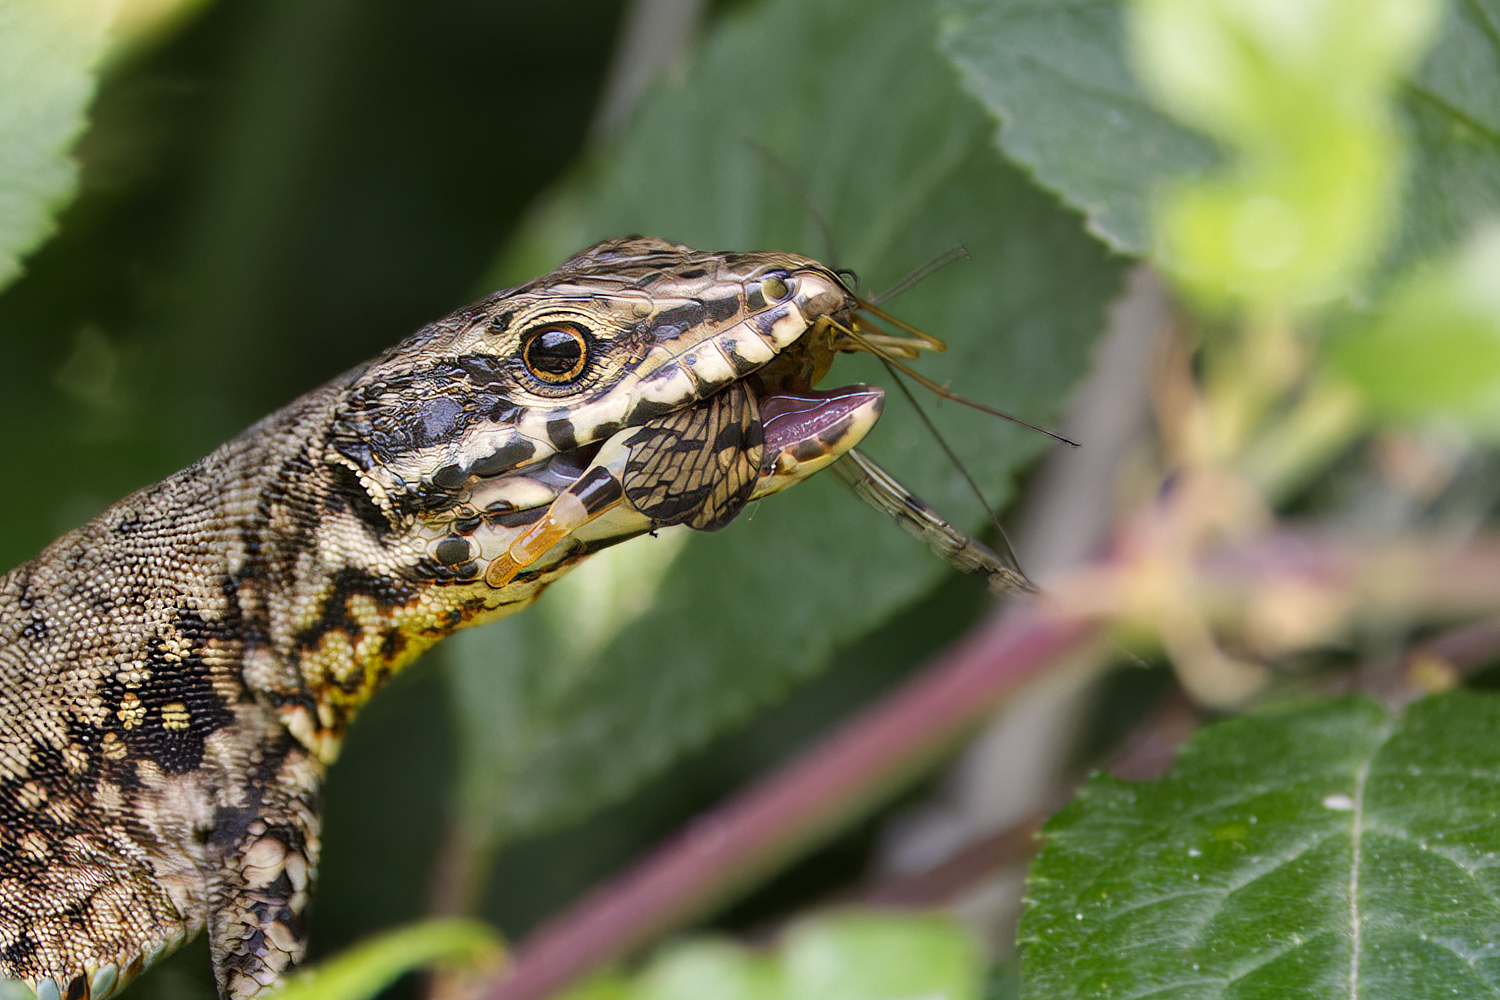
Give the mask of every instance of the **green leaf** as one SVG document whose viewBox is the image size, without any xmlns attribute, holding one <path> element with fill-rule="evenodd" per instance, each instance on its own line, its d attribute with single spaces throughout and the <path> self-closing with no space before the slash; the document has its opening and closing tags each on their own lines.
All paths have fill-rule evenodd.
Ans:
<svg viewBox="0 0 1500 1000">
<path fill-rule="evenodd" d="M 73 197 L 78 169 L 70 154 L 72 144 L 87 124 L 86 112 L 94 92 L 94 67 L 107 48 L 107 30 L 116 4 L 110 0 L 0 0 L 0 289 L 12 282 L 21 272 L 21 258 L 53 232 L 53 217 Z"/>
<path fill-rule="evenodd" d="M 494 929 L 478 922 L 461 920 L 433 920 L 387 932 L 354 947 L 297 975 L 280 995 L 288 1000 L 364 1000 L 377 994 L 402 974 L 441 962 L 455 962 L 465 966 L 497 966 L 504 950 Z"/>
<path fill-rule="evenodd" d="M 692 940 L 665 949 L 632 981 L 611 974 L 591 981 L 566 994 L 564 1000 L 790 1000 L 979 1000 L 984 977 L 981 957 L 973 939 L 954 919 L 939 915 L 848 911 L 804 920 L 793 926 L 778 949 L 768 955 L 713 938 Z"/>
<path fill-rule="evenodd" d="M 984 1000 L 1018 1000 L 1021 986 L 1019 953 L 1012 953 L 1003 960 L 991 967 L 987 973 L 983 994 Z"/>
<path fill-rule="evenodd" d="M 1200 173 L 1218 161 L 1213 141 L 1175 122 L 1151 104 L 1128 66 L 1124 45 L 1123 4 L 1116 0 L 1058 0 L 1042 4 L 1018 0 L 939 0 L 940 46 L 961 74 L 965 87 L 1001 122 L 994 141 L 1007 156 L 1032 171 L 1039 183 L 1085 214 L 1091 231 L 1116 250 L 1142 255 L 1151 247 L 1151 193 L 1166 180 Z"/>
<path fill-rule="evenodd" d="M 1471 429 L 1492 440 L 1500 437 L 1500 227 L 1491 226 L 1480 234 L 1463 253 L 1418 270 L 1400 281 L 1372 321 L 1356 328 L 1330 346 L 1328 358 L 1331 368 L 1360 389 L 1367 406 L 1379 417 L 1400 421 L 1443 415 L 1463 420 Z"/>
<path fill-rule="evenodd" d="M 629 996 L 643 1000 L 695 1000 L 712 996 L 718 1000 L 776 1000 L 785 994 L 782 969 L 776 959 L 721 940 L 705 939 L 676 945 L 667 949 L 641 974 Z"/>
<path fill-rule="evenodd" d="M 1366 698 L 1349 698 L 1296 711 L 1246 717 L 1207 727 L 1187 745 L 1172 773 L 1159 781 L 1135 784 L 1100 775 L 1046 826 L 1044 849 L 1032 868 L 1030 904 L 1021 926 L 1024 998 L 1358 996 L 1365 999 L 1494 995 L 1500 984 L 1494 941 L 1500 921 L 1500 830 L 1500 697 L 1459 691 L 1417 703 L 1396 717 Z"/>
<path fill-rule="evenodd" d="M 825 214 L 845 265 L 876 290 L 958 242 L 973 255 L 924 281 L 888 308 L 950 342 L 950 352 L 920 365 L 938 382 L 1045 424 L 1056 416 L 1082 373 L 1120 270 L 1065 212 L 992 153 L 987 123 L 931 48 L 932 28 L 923 5 L 892 0 L 775 0 L 723 24 L 683 80 L 650 100 L 622 145 L 536 219 L 510 257 L 511 276 L 553 265 L 590 240 L 638 231 L 710 248 L 783 249 L 830 257 L 794 184 L 751 145 L 761 143 L 806 185 L 809 201 Z M 931 589 L 945 572 L 939 561 L 827 478 L 821 477 L 757 505 L 719 534 L 640 539 L 598 557 L 552 588 L 537 607 L 495 626 L 460 634 L 449 645 L 461 744 L 460 799 L 480 839 L 530 833 L 594 809 L 827 662 L 831 655 Z M 978 528 L 982 515 L 906 403 L 895 392 L 864 449 L 949 516 Z M 1045 439 L 975 413 L 928 402 L 928 408 L 994 502 L 1003 502 L 1016 469 L 1046 447 Z M 868 357 L 836 364 L 831 382 L 890 381 Z"/>
<path fill-rule="evenodd" d="M 1186 288 L 1205 301 L 1248 306 L 1257 311 L 1316 305 L 1347 297 L 1387 244 L 1403 169 L 1402 144 L 1392 113 L 1396 86 L 1427 49 L 1441 10 L 1438 0 L 1391 0 L 1372 6 L 1360 0 L 1323 0 L 1282 9 L 1238 0 L 1132 0 L 1128 28 L 1134 64 L 1157 102 L 1180 120 L 1218 138 L 1233 154 L 1225 168 L 1199 180 L 1175 182 L 1162 192 L 1155 217 L 1157 260 Z"/>
<path fill-rule="evenodd" d="M 1403 225 L 1387 270 L 1392 272 L 1413 262 L 1454 250 L 1469 238 L 1476 222 L 1500 215 L 1500 0 L 1466 0 L 1450 3 L 1436 45 L 1405 91 L 1403 102 L 1410 142 L 1411 161 L 1405 199 Z"/>
<path fill-rule="evenodd" d="M 1150 218 L 1153 195 L 1169 181 L 1199 177 L 1215 162 L 1214 144 L 1170 120 L 1150 104 L 1128 66 L 1122 5 L 1115 0 L 1060 0 L 1042 5 L 1022 0 L 940 0 L 943 50 L 963 76 L 965 86 L 1000 124 L 996 140 L 1001 151 L 1033 172 L 1039 183 L 1088 216 L 1090 229 L 1116 249 L 1139 254 L 1151 247 Z M 1410 171 L 1397 232 L 1381 273 L 1402 270 L 1416 260 L 1452 249 L 1466 240 L 1475 222 L 1500 210 L 1500 0 L 1469 0 L 1450 4 L 1436 44 L 1399 96 L 1410 142 Z"/>
<path fill-rule="evenodd" d="M 921 997 L 948 1000 L 978 1000 L 982 979 L 982 963 L 975 942 L 952 918 L 934 914 L 888 914 L 853 912 L 819 920 L 809 920 L 793 928 L 784 947 L 783 960 L 789 1000 L 917 1000 Z"/>
</svg>

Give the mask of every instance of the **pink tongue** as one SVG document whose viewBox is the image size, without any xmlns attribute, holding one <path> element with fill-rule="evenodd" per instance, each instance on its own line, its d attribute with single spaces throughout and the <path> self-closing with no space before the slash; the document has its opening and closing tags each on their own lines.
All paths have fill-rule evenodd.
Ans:
<svg viewBox="0 0 1500 1000">
<path fill-rule="evenodd" d="M 781 393 L 767 396 L 759 401 L 759 410 L 768 454 L 774 454 L 798 442 L 814 439 L 863 404 L 883 396 L 883 389 L 858 384 L 827 390 L 801 390 L 795 393 Z"/>
</svg>

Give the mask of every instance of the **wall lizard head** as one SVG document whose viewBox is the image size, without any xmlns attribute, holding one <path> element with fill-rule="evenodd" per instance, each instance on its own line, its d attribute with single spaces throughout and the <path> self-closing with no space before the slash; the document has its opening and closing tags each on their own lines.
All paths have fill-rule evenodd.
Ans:
<svg viewBox="0 0 1500 1000">
<path fill-rule="evenodd" d="M 797 483 L 853 448 L 875 423 L 884 401 L 881 389 L 860 385 L 817 391 L 835 353 L 837 321 L 846 321 L 858 304 L 834 273 L 812 259 L 784 253 L 709 253 L 650 238 L 631 237 L 597 244 L 527 284 L 493 294 L 428 326 L 358 371 L 341 387 L 321 459 L 349 504 L 348 517 L 321 522 L 320 594 L 302 602 L 295 673 L 317 703 L 286 704 L 283 719 L 300 740 L 331 756 L 344 722 L 392 670 L 455 628 L 498 617 L 531 601 L 547 583 L 600 548 L 677 523 L 708 531 L 726 525 L 749 501 Z M 383 582 L 374 598 L 348 585 L 351 570 Z"/>
<path fill-rule="evenodd" d="M 883 394 L 867 387 L 821 394 L 811 390 L 833 359 L 827 318 L 851 312 L 856 304 L 832 271 L 810 259 L 783 253 L 707 253 L 645 237 L 599 243 L 525 286 L 499 292 L 430 326 L 365 368 L 353 386 L 330 439 L 331 457 L 352 470 L 393 531 L 446 529 L 426 547 L 433 560 L 416 571 L 440 579 L 474 578 L 562 496 L 607 472 L 624 490 L 607 523 L 583 534 L 592 539 L 616 539 L 673 523 L 717 528 L 747 501 L 798 481 L 854 446 L 875 422 Z M 658 494 L 660 479 L 691 465 L 701 451 L 735 484 L 727 493 L 706 467 L 693 485 L 668 500 Z M 644 458 L 665 424 L 677 429 L 673 460 Z M 724 410 L 695 422 L 670 415 L 698 408 Z M 584 498 L 590 513 L 599 517 L 597 488 Z M 702 436 L 713 426 L 723 441 Z"/>
</svg>

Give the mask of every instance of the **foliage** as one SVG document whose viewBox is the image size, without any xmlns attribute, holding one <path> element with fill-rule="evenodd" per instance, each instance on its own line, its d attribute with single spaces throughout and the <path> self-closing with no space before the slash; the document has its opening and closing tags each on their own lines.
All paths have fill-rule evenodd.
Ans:
<svg viewBox="0 0 1500 1000">
<path fill-rule="evenodd" d="M 599 158 L 521 233 L 503 281 L 519 278 L 574 248 L 615 232 L 649 232 L 698 246 L 776 247 L 826 257 L 818 228 L 789 177 L 806 179 L 808 203 L 826 216 L 841 258 L 875 291 L 959 241 L 973 258 L 932 277 L 900 299 L 902 318 L 943 335 L 950 350 L 923 370 L 1045 424 L 1088 364 L 1088 350 L 1120 268 L 1077 231 L 1076 224 L 990 154 L 984 118 L 965 99 L 937 55 L 910 42 L 931 29 L 921 5 L 861 0 L 816 5 L 784 0 L 757 6 L 723 26 L 681 80 L 651 97 L 620 147 Z M 730 531 L 686 538 L 673 534 L 596 558 L 556 586 L 547 603 L 488 629 L 459 635 L 451 645 L 456 714 L 462 736 L 460 803 L 486 838 L 515 838 L 596 808 L 795 681 L 825 666 L 834 650 L 868 632 L 938 584 L 942 564 L 829 482 L 817 480 L 748 512 Z M 963 512 L 976 530 L 982 516 L 902 400 L 892 398 L 886 416 L 862 448 L 945 512 Z M 947 407 L 933 415 L 959 453 L 986 456 L 976 474 L 988 497 L 1003 499 L 1016 469 L 1036 455 L 1045 439 Z M 878 368 L 839 364 L 831 380 L 884 380 Z"/>
<path fill-rule="evenodd" d="M 700 939 L 667 947 L 634 976 L 611 975 L 588 982 L 564 994 L 561 1000 L 688 1000 L 708 996 L 732 1000 L 979 1000 L 982 969 L 977 950 L 967 931 L 951 919 L 921 915 L 862 913 L 835 913 L 805 920 L 791 927 L 773 954 L 757 953 L 725 941 Z"/>
<path fill-rule="evenodd" d="M 342 953 L 337 957 L 299 974 L 281 994 L 291 1000 L 359 1000 L 376 994 L 402 974 L 436 964 L 492 970 L 503 967 L 504 951 L 493 929 L 475 921 L 448 920 L 424 922 L 384 933 Z"/>
<path fill-rule="evenodd" d="M 0 150 L 0 287 L 10 283 L 20 272 L 19 260 L 53 230 L 52 215 L 73 193 L 76 166 L 68 150 L 85 125 L 85 110 L 92 93 L 92 69 L 107 47 L 106 32 L 115 4 L 93 0 L 47 3 L 7 0 L 0 9 Z"/>
<path fill-rule="evenodd" d="M 84 144 L 81 200 L 59 217 L 75 169 L 61 152 L 79 131 L 108 16 L 102 5 L 0 2 L 8 53 L 0 104 L 0 326 L 10 365 L 0 376 L 0 458 L 37 487 L 7 492 L 1 546 L 14 562 L 120 493 L 166 473 L 254 417 L 490 285 L 525 278 L 596 238 L 636 230 L 710 247 L 780 248 L 838 260 L 876 291 L 958 241 L 971 255 L 900 297 L 899 314 L 950 342 L 925 373 L 1043 424 L 1054 421 L 1080 379 L 1127 256 L 1146 257 L 1171 278 L 1185 305 L 1158 377 L 1157 438 L 1116 490 L 1122 515 L 1112 555 L 1054 588 L 1055 605 L 1171 661 L 1190 695 L 1227 713 L 1266 699 L 1274 706 L 1208 726 L 1154 784 L 1095 777 L 1048 828 L 1023 929 L 1022 996 L 1346 994 L 1403 996 L 1493 991 L 1494 699 L 1462 689 L 1410 704 L 1320 700 L 1281 678 L 1344 660 L 1427 663 L 1427 688 L 1456 684 L 1458 666 L 1413 653 L 1409 635 L 1499 610 L 1493 573 L 1442 586 L 1440 558 L 1490 555 L 1500 372 L 1500 1 L 1274 0 L 758 0 L 713 16 L 688 65 L 650 93 L 623 134 L 574 163 L 619 6 L 580 0 L 574 17 L 472 11 L 456 0 L 415 21 L 399 4 L 228 0 L 116 63 L 104 80 Z M 526 614 L 451 642 L 446 674 L 407 678 L 357 726 L 332 785 L 319 943 L 333 945 L 420 911 L 430 844 L 476 897 L 496 849 L 521 858 L 490 914 L 517 932 L 732 784 L 793 750 L 778 717 L 725 733 L 838 658 L 892 680 L 980 613 L 925 552 L 818 479 L 709 536 L 670 532 L 598 556 Z M 580 989 L 577 997 L 977 995 L 972 946 L 941 922 L 854 915 L 798 923 L 774 955 L 715 941 L 689 943 Z M 975 529 L 983 517 L 898 397 L 867 448 L 935 506 Z M 943 406 L 933 416 L 992 500 L 1005 498 L 1044 442 Z M 367 995 L 397 971 L 380 945 L 323 974 L 361 980 L 346 995 Z M 841 717 L 845 690 L 834 684 L 792 702 L 817 728 Z M 1294 510 L 1313 556 L 1287 561 Z M 193 994 L 169 969 L 144 989 Z M 1328 535 L 1341 555 L 1307 570 Z M 500 231 L 533 204 L 502 251 Z M 853 365 L 835 380 L 885 376 Z M 422 90 L 452 71 L 452 91 Z M 986 988 L 1012 995 L 1004 970 Z"/>
<path fill-rule="evenodd" d="M 1497 917 L 1495 864 L 1500 838 L 1495 809 L 1500 753 L 1491 737 L 1500 718 L 1500 699 L 1454 693 L 1417 703 L 1405 715 L 1389 713 L 1368 699 L 1347 699 L 1233 720 L 1206 729 L 1183 749 L 1176 768 L 1160 781 L 1133 784 L 1098 775 L 1048 824 L 1045 847 L 1032 868 L 1030 909 L 1022 923 L 1024 997 L 1137 996 L 1147 992 L 1200 996 L 1478 996 L 1494 991 L 1499 971 L 1488 954 Z"/>
</svg>

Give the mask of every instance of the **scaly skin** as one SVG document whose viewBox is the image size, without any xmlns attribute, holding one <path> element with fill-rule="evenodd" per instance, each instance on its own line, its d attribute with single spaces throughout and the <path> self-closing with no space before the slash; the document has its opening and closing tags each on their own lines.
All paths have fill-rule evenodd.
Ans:
<svg viewBox="0 0 1500 1000">
<path fill-rule="evenodd" d="M 305 952 L 304 915 L 319 856 L 320 783 L 358 706 L 409 660 L 453 630 L 500 617 L 533 601 L 548 583 L 601 547 L 668 523 L 717 528 L 752 498 L 785 487 L 812 470 L 811 453 L 843 454 L 873 422 L 879 400 L 779 452 L 764 445 L 757 407 L 777 384 L 802 385 L 823 360 L 804 333 L 820 316 L 847 311 L 851 302 L 826 268 L 790 255 L 718 255 L 638 238 L 599 245 L 531 284 L 493 295 L 429 326 L 382 357 L 299 399 L 189 468 L 125 499 L 0 580 L 0 975 L 27 982 L 41 996 L 101 1000 L 157 958 L 206 927 L 222 996 L 240 998 L 273 992 Z M 529 374 L 521 358 L 542 328 L 587 329 L 585 371 L 558 385 Z M 535 532 L 568 511 L 585 511 L 550 534 Z"/>
</svg>

